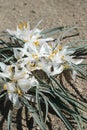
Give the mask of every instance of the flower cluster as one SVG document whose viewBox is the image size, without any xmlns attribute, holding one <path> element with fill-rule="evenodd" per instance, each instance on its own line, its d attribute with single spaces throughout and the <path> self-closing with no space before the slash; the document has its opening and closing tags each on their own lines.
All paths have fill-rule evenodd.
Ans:
<svg viewBox="0 0 87 130">
<path fill-rule="evenodd" d="M 3 78 L 4 84 L 4 89 L 7 90 L 9 99 L 11 100 L 15 107 L 16 106 L 20 106 L 21 104 L 18 99 L 18 97 L 22 95 L 28 98 L 27 95 L 28 90 L 29 92 L 30 87 L 34 87 L 34 86 L 38 87 L 39 85 L 39 83 L 32 73 L 33 71 L 37 70 L 41 70 L 46 73 L 48 77 L 57 75 L 61 74 L 64 70 L 69 69 L 73 70 L 72 71 L 72 77 L 74 80 L 76 76 L 76 72 L 73 68 L 72 64 L 78 65 L 79 64 L 84 60 L 82 59 L 75 59 L 73 55 L 75 51 L 76 50 L 72 50 L 66 45 L 62 45 L 60 39 L 56 40 L 55 39 L 50 37 L 46 38 L 44 38 L 41 34 L 42 30 L 38 29 L 37 26 L 34 29 L 30 30 L 30 26 L 29 23 L 23 22 L 24 23 L 20 23 L 17 27 L 17 31 L 12 31 L 8 29 L 7 28 L 7 32 L 11 35 L 16 37 L 24 42 L 23 46 L 17 48 L 13 48 L 14 56 L 16 60 L 16 63 L 11 63 L 11 65 L 7 65 L 1 62 L 0 63 L 1 72 L 0 73 L 0 78 Z"/>
<path fill-rule="evenodd" d="M 53 38 L 43 38 L 41 34 L 41 30 L 37 28 L 35 28 L 32 30 L 30 30 L 30 28 L 29 23 L 24 23 L 26 22 L 19 24 L 17 27 L 17 31 L 11 31 L 7 29 L 8 33 L 11 35 L 13 35 L 20 39 L 24 41 L 25 43 L 22 48 L 18 48 L 14 49 L 14 55 L 15 57 L 22 66 L 27 66 L 25 67 L 29 70 L 28 71 L 40 70 L 40 69 L 46 72 L 48 76 L 53 75 L 51 76 L 57 75 L 63 72 L 64 69 L 67 69 L 72 68 L 72 63 L 78 65 L 76 64 L 80 64 L 83 60 L 84 59 L 75 59 L 73 55 L 73 52 L 74 54 L 75 50 L 70 50 L 69 47 L 70 46 L 64 45 L 63 46 L 60 40 L 61 39 L 56 40 Z"/>
<path fill-rule="evenodd" d="M 87 64 L 85 62 L 83 63 L 83 59 L 86 59 L 87 53 L 87 44 L 81 44 L 78 46 L 77 42 L 87 42 L 87 40 L 79 40 L 71 42 L 71 41 L 68 43 L 62 41 L 69 36 L 64 36 L 75 28 L 73 27 L 59 27 L 51 29 L 42 30 L 37 27 L 40 23 L 40 21 L 34 29 L 30 29 L 30 27 L 29 23 L 23 22 L 19 24 L 18 23 L 17 29 L 16 31 L 12 31 L 8 29 L 7 28 L 6 33 L 0 35 L 5 36 L 7 36 L 8 39 L 5 41 L 1 39 L 0 40 L 0 46 L 1 44 L 0 53 L 0 99 L 4 97 L 5 97 L 6 101 L 10 100 L 11 102 L 10 103 L 17 108 L 20 108 L 21 106 L 25 106 L 29 111 L 32 115 L 34 119 L 39 126 L 42 130 L 46 130 L 46 123 L 47 117 L 49 110 L 49 105 L 52 109 L 58 116 L 64 122 L 67 129 L 71 130 L 73 129 L 72 125 L 68 120 L 65 115 L 71 116 L 78 125 L 79 129 L 83 128 L 82 127 L 80 123 L 83 121 L 87 123 L 87 118 L 84 117 L 85 114 L 81 114 L 80 112 L 87 112 L 87 106 L 77 100 L 70 92 L 65 89 L 64 85 L 65 84 L 61 85 L 60 78 L 56 78 L 64 73 L 64 75 L 68 72 L 66 71 L 70 72 L 72 79 L 75 81 L 77 73 L 80 78 L 87 79 L 87 72 L 85 68 Z M 8 130 L 11 130 L 12 114 L 12 107 L 9 108 L 8 119 Z M 55 39 L 55 38 L 50 36 L 58 32 L 60 32 L 59 36 Z"/>
</svg>

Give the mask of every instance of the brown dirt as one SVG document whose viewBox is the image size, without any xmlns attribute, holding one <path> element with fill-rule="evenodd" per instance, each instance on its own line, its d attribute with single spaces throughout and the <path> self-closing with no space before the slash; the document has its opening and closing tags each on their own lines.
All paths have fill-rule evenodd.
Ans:
<svg viewBox="0 0 87 130">
<path fill-rule="evenodd" d="M 79 27 L 80 36 L 78 37 L 77 38 L 87 39 L 87 0 L 0 0 L 0 31 L 6 30 L 7 28 L 12 29 L 16 28 L 16 26 L 19 22 L 24 21 L 30 21 L 31 25 L 31 27 L 34 27 L 39 20 L 43 19 L 43 23 L 41 25 L 44 29 L 50 27 L 50 28 L 58 26 L 66 26 L 70 25 L 70 26 L 74 25 L 78 27 Z M 76 86 L 74 87 L 69 85 L 69 82 L 64 81 L 65 84 L 69 90 L 73 93 L 79 98 L 79 97 L 83 99 L 84 99 L 85 103 L 87 103 L 86 98 L 87 100 L 87 82 L 82 81 L 84 80 L 77 79 L 76 82 L 72 83 Z M 32 119 L 28 120 L 28 124 L 26 125 L 26 123 L 24 111 L 20 110 L 17 113 L 15 109 L 13 115 L 14 119 L 14 123 L 12 125 L 12 130 L 14 129 L 15 130 L 37 130 L 37 128 L 29 129 L 28 128 L 27 126 L 30 125 L 29 122 L 30 121 L 32 122 Z M 56 116 L 56 115 L 49 114 L 50 119 L 52 123 L 52 126 L 48 121 L 49 130 L 66 130 L 65 126 L 64 125 Z M 7 121 L 2 118 L 4 117 L 1 117 L 0 122 L 0 130 L 4 130 L 8 129 L 6 127 Z M 15 118 L 18 114 L 17 122 L 15 122 Z M 3 109 L 0 103 L 0 110 L 1 108 Z M 87 126 L 85 126 L 85 130 L 87 130 Z M 22 117 L 20 116 L 21 114 L 22 111 Z"/>
</svg>

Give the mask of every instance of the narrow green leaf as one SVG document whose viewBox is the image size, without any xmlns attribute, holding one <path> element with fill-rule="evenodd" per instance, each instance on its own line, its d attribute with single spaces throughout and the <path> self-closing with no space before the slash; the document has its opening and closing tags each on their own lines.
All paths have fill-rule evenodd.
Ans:
<svg viewBox="0 0 87 130">
<path fill-rule="evenodd" d="M 82 130 L 82 124 L 81 126 L 82 122 L 81 124 L 82 120 L 80 116 L 74 116 L 73 114 L 73 116 L 75 120 L 78 125 L 79 130 Z"/>
<path fill-rule="evenodd" d="M 61 92 L 63 92 L 66 96 L 68 92 L 64 89 L 64 87 L 57 81 L 59 80 L 57 80 L 52 76 L 51 75 L 51 79 L 56 83 L 59 90 L 61 90 Z"/>
<path fill-rule="evenodd" d="M 77 48 L 78 45 L 77 44 L 81 42 L 87 42 L 87 40 L 75 40 L 75 41 L 67 43 L 66 42 L 66 46 L 73 47 L 74 44 Z"/>
<path fill-rule="evenodd" d="M 39 94 L 39 90 L 40 89 L 36 88 L 36 97 L 37 109 L 38 110 L 40 119 L 43 124 L 43 117 L 41 108 L 40 99 L 42 99 L 38 97 L 40 97 Z"/>
<path fill-rule="evenodd" d="M 57 27 L 55 28 L 43 30 L 40 34 L 43 35 L 52 35 L 59 32 L 64 30 L 64 27 Z"/>
<path fill-rule="evenodd" d="M 12 117 L 12 112 L 13 111 L 9 110 L 8 117 L 8 130 L 12 130 L 11 129 Z"/>
<path fill-rule="evenodd" d="M 48 113 L 48 104 L 47 99 L 45 95 L 43 93 L 39 92 L 39 93 L 42 97 L 44 101 L 46 107 L 46 111 L 45 120 L 45 124 L 46 122 L 46 121 Z"/>
<path fill-rule="evenodd" d="M 57 91 L 57 93 L 55 90 L 55 95 L 59 97 L 64 99 L 66 101 L 71 105 L 74 107 L 76 107 L 81 110 L 87 112 L 87 106 L 83 104 L 82 103 L 77 101 L 73 98 L 72 98 L 69 96 L 67 96 Z"/>
<path fill-rule="evenodd" d="M 38 115 L 36 115 L 38 114 L 34 112 L 33 114 L 32 112 L 32 115 L 34 119 L 41 129 L 42 130 L 46 130 L 46 127 L 42 125 L 41 121 L 40 120 Z"/>
<path fill-rule="evenodd" d="M 0 93 L 0 99 L 4 97 L 7 93 L 8 92 L 3 92 L 5 93 Z"/>
<path fill-rule="evenodd" d="M 76 65 L 72 63 L 73 68 L 83 77 L 86 79 L 87 79 L 87 71 L 85 69 L 85 72 L 82 68 L 81 69 L 79 65 Z"/>
<path fill-rule="evenodd" d="M 72 27 L 69 27 L 64 30 L 64 31 L 59 37 L 60 40 L 63 40 L 64 37 L 73 30 L 78 28 L 74 27 L 76 26 Z M 77 33 L 76 32 L 76 34 L 77 34 Z"/>
<path fill-rule="evenodd" d="M 46 130 L 44 122 L 41 122 L 39 116 L 36 112 L 37 111 L 39 111 L 37 109 L 30 105 L 26 98 L 22 97 L 19 97 L 20 100 L 22 104 L 26 107 L 28 107 L 26 108 L 30 111 L 28 112 L 31 112 L 33 117 L 38 125 L 39 125 L 42 130 Z"/>
<path fill-rule="evenodd" d="M 73 130 L 73 129 L 71 125 L 67 119 L 66 118 L 61 111 L 57 105 L 56 107 L 56 105 L 53 101 L 52 103 L 52 99 L 51 102 L 49 99 L 48 101 L 50 105 L 56 113 L 61 119 L 69 130 Z"/>
</svg>

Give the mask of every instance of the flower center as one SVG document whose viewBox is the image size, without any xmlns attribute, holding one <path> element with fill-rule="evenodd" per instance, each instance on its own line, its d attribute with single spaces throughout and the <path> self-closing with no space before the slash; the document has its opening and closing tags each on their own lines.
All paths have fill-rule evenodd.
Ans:
<svg viewBox="0 0 87 130">
<path fill-rule="evenodd" d="M 54 50 L 49 56 L 49 59 L 51 59 L 57 54 L 58 50 Z"/>
<path fill-rule="evenodd" d="M 34 41 L 36 42 L 32 42 L 37 46 L 40 44 L 39 41 Z"/>
<path fill-rule="evenodd" d="M 7 90 L 7 86 L 8 85 L 4 84 L 3 89 L 6 90 Z"/>
<path fill-rule="evenodd" d="M 60 52 L 62 49 L 62 45 L 59 45 L 58 48 Z"/>
<path fill-rule="evenodd" d="M 69 65 L 67 64 L 66 64 L 63 66 L 65 70 L 68 69 L 69 69 Z"/>
<path fill-rule="evenodd" d="M 38 60 L 38 55 L 36 54 L 32 54 L 32 57 L 36 60 Z"/>
<path fill-rule="evenodd" d="M 61 56 L 61 58 L 64 62 L 64 56 L 65 55 Z"/>
<path fill-rule="evenodd" d="M 18 93 L 18 95 L 23 95 L 22 91 L 18 88 L 16 89 L 16 93 Z"/>
<path fill-rule="evenodd" d="M 23 28 L 27 28 L 28 26 L 27 22 L 21 22 L 18 24 L 18 27 L 21 31 Z"/>
</svg>

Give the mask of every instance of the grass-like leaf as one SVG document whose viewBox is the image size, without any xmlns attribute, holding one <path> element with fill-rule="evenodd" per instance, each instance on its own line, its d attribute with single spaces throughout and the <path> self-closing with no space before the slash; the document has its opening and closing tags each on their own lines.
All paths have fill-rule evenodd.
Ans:
<svg viewBox="0 0 87 130">
<path fill-rule="evenodd" d="M 83 78 L 87 80 L 87 71 L 83 69 L 78 65 L 76 65 L 72 63 L 73 69 L 77 71 L 77 73 L 81 75 Z"/>
<path fill-rule="evenodd" d="M 0 92 L 0 99 L 4 97 L 7 93 L 7 91 L 4 91 Z"/>
<path fill-rule="evenodd" d="M 55 28 L 43 30 L 40 34 L 43 35 L 47 35 L 45 36 L 49 35 L 52 35 L 64 30 L 65 27 L 57 27 Z"/>
<path fill-rule="evenodd" d="M 42 124 L 37 113 L 33 112 L 35 113 L 32 113 L 32 115 L 34 119 L 41 129 L 42 130 L 46 130 L 46 127 L 42 125 Z"/>
<path fill-rule="evenodd" d="M 74 107 L 76 107 L 81 110 L 87 112 L 87 106 L 79 102 L 73 98 L 69 97 L 71 96 L 66 96 L 63 94 L 57 91 L 56 93 L 55 91 L 55 95 L 59 97 L 60 98 L 61 98 L 67 102 Z"/>
<path fill-rule="evenodd" d="M 44 101 L 44 103 L 46 107 L 45 112 L 46 110 L 45 119 L 45 123 L 46 123 L 48 112 L 48 105 L 47 98 L 43 93 L 39 92 L 39 93 Z"/>
<path fill-rule="evenodd" d="M 28 111 L 32 113 L 32 115 L 36 122 L 39 126 L 41 129 L 42 130 L 46 130 L 45 122 L 44 124 L 40 119 L 40 115 L 38 114 L 38 110 L 34 108 L 34 107 L 30 105 L 27 99 L 23 97 L 21 97 L 19 98 L 24 106 L 28 108 L 26 109 L 30 110 Z"/>
<path fill-rule="evenodd" d="M 66 126 L 69 130 L 73 130 L 72 126 L 71 125 L 64 115 L 63 114 L 57 105 L 53 102 L 52 103 L 52 99 L 51 102 L 49 99 L 48 102 L 53 109 L 60 118 L 65 124 Z"/>
<path fill-rule="evenodd" d="M 8 129 L 6 130 L 11 130 L 12 117 L 12 112 L 13 111 L 9 110 L 8 117 Z"/>
</svg>

